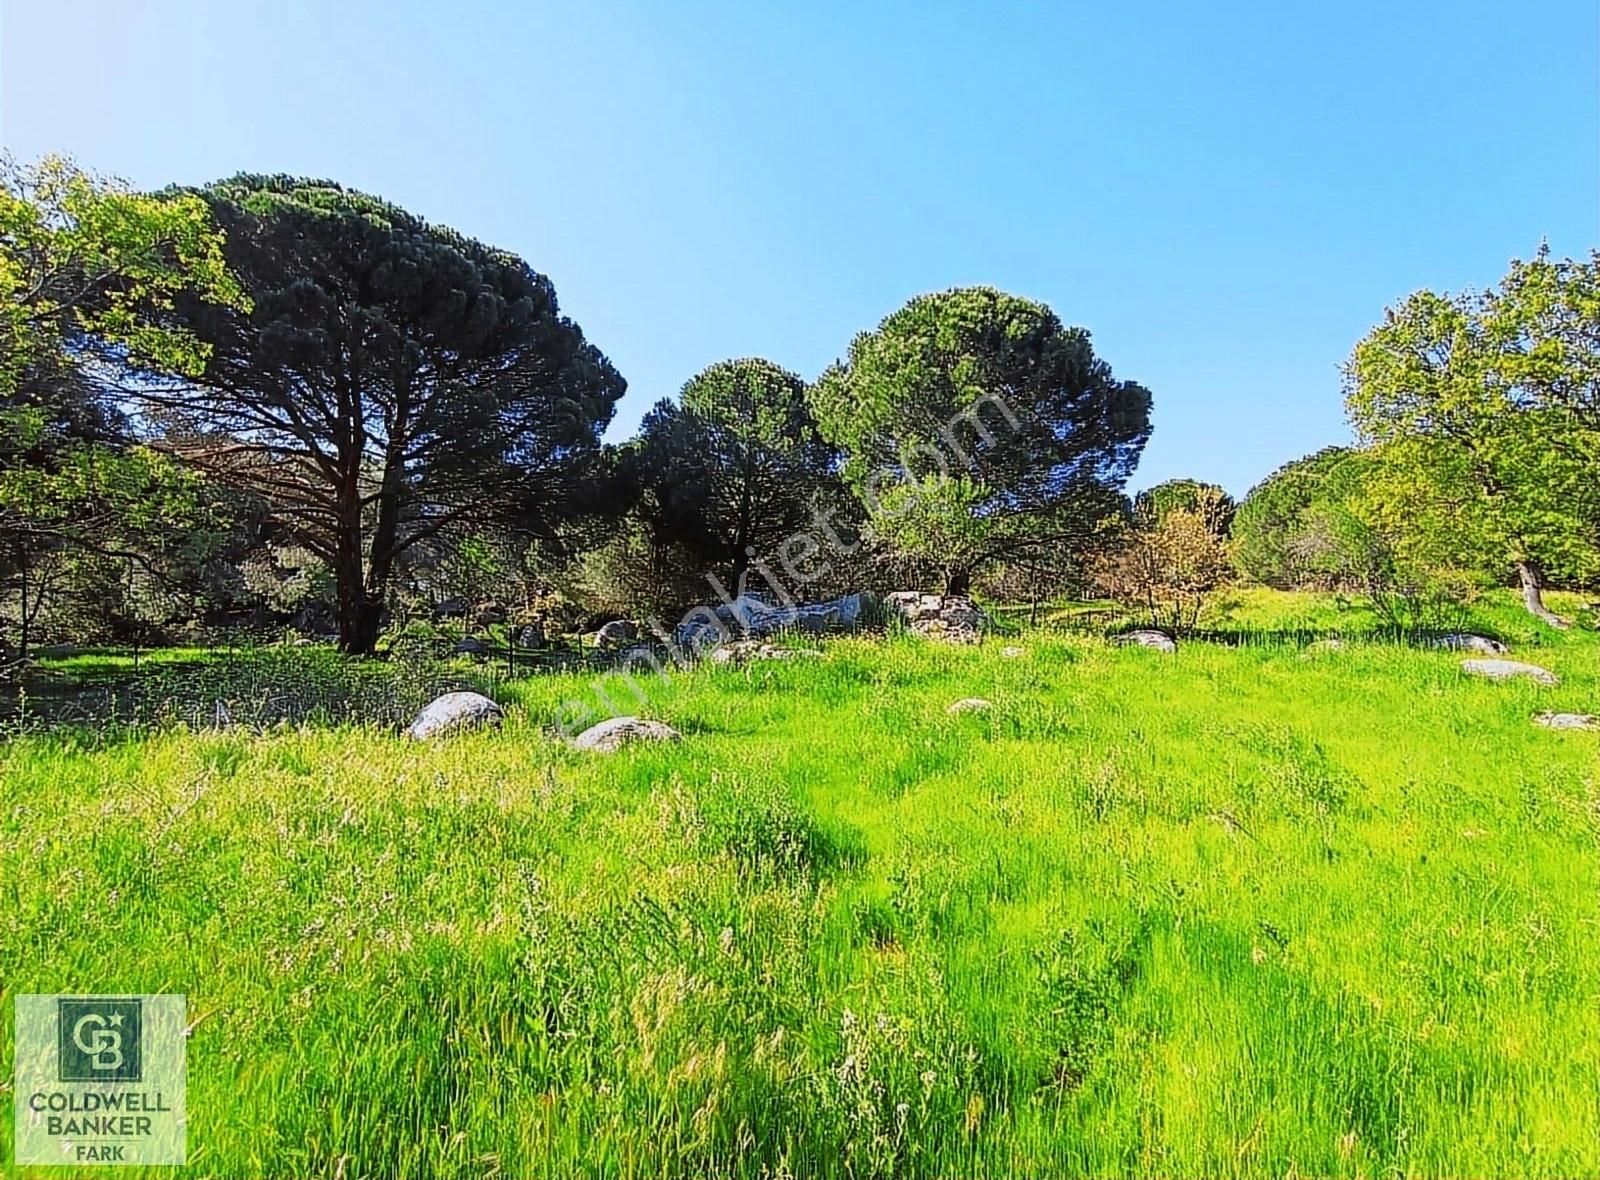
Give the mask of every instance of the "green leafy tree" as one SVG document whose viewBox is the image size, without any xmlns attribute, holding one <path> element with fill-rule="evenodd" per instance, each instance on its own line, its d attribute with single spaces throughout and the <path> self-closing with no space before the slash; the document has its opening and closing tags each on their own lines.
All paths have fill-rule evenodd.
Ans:
<svg viewBox="0 0 1600 1180">
<path fill-rule="evenodd" d="M 1115 379 L 1109 366 L 1094 354 L 1087 330 L 1065 327 L 1048 306 L 979 286 L 919 297 L 852 342 L 847 359 L 825 372 L 813 390 L 813 405 L 824 434 L 845 452 L 843 475 L 864 505 L 872 535 L 908 556 L 939 563 L 948 593 L 965 593 L 974 574 L 993 562 L 1046 553 L 1077 552 L 1092 544 L 1104 519 L 1118 511 L 1121 491 L 1149 436 L 1151 395 L 1142 385 Z"/>
<path fill-rule="evenodd" d="M 655 548 L 676 546 L 696 555 L 702 571 L 727 579 L 726 587 L 741 590 L 754 563 L 760 561 L 783 581 L 789 578 L 765 559 L 792 564 L 785 543 L 811 532 L 816 513 L 838 508 L 837 451 L 823 438 L 812 415 L 805 384 L 799 376 L 763 359 L 753 358 L 714 363 L 686 383 L 677 402 L 662 400 L 645 418 L 633 456 L 647 521 L 657 534 Z"/>
<path fill-rule="evenodd" d="M 583 475 L 626 384 L 607 360 L 559 310 L 553 285 L 519 258 L 420 219 L 379 199 L 325 181 L 241 175 L 198 192 L 227 236 L 226 259 L 254 302 L 251 311 L 192 296 L 175 299 L 169 320 L 208 347 L 200 373 L 164 381 L 158 367 L 131 389 L 172 451 L 215 478 L 265 498 L 281 536 L 321 557 L 333 572 L 340 646 L 351 654 L 372 652 L 397 562 L 407 550 L 453 525 L 513 520 L 532 532 L 553 529 L 582 494 Z"/>
<path fill-rule="evenodd" d="M 1136 507 L 1132 523 L 1120 534 L 1118 545 L 1098 562 L 1097 579 L 1105 592 L 1141 613 L 1147 623 L 1179 637 L 1193 633 L 1214 593 L 1228 582 L 1232 573 L 1226 537 L 1216 525 L 1223 517 L 1222 501 L 1225 495 L 1220 488 L 1202 487 L 1191 501 L 1161 504 L 1160 496 Z"/>
<path fill-rule="evenodd" d="M 1249 491 L 1234 513 L 1231 528 L 1233 561 L 1242 576 L 1260 584 L 1282 589 L 1338 585 L 1342 574 L 1337 549 L 1329 545 L 1329 513 L 1341 511 L 1347 502 L 1356 455 L 1350 448 L 1334 446 L 1286 464 Z"/>
<path fill-rule="evenodd" d="M 190 196 L 138 194 L 54 157 L 23 166 L 8 157 L 0 161 L 0 578 L 17 592 L 21 654 L 26 655 L 33 629 L 53 589 L 94 555 L 140 563 L 160 576 L 159 560 L 166 550 L 191 549 L 198 530 L 196 489 L 147 450 L 128 448 L 124 422 L 106 387 L 106 374 L 132 364 L 194 374 L 205 364 L 208 347 L 193 334 L 167 321 L 164 312 L 179 297 L 194 296 L 243 311 L 249 303 L 223 262 L 222 241 L 204 202 Z"/>
<path fill-rule="evenodd" d="M 1570 410 L 1527 380 L 1531 359 L 1521 310 L 1498 292 L 1445 296 L 1423 291 L 1399 304 L 1356 348 L 1346 370 L 1346 405 L 1361 435 L 1374 444 L 1376 458 L 1368 501 L 1375 525 L 1397 537 L 1403 555 L 1425 564 L 1494 579 L 1514 569 L 1530 612 L 1556 626 L 1566 624 L 1543 605 L 1542 590 L 1551 572 L 1569 581 L 1591 577 L 1600 561 L 1595 523 L 1600 516 L 1594 466 L 1595 436 Z"/>
<path fill-rule="evenodd" d="M 1203 510 L 1209 517 L 1208 524 L 1217 535 L 1227 536 L 1231 529 L 1236 507 L 1233 498 L 1218 485 L 1192 479 L 1180 478 L 1162 482 L 1138 493 L 1134 499 L 1135 512 L 1158 519 L 1175 508 L 1193 512 Z"/>
</svg>

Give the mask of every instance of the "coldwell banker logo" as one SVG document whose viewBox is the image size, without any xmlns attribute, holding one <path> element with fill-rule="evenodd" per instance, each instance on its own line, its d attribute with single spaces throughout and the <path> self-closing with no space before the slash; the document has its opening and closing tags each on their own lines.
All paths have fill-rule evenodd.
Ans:
<svg viewBox="0 0 1600 1180">
<path fill-rule="evenodd" d="M 139 1082 L 142 1078 L 140 1043 L 142 1000 L 101 998 L 81 999 L 60 998 L 58 1004 L 59 1080 L 63 1082 Z"/>
<path fill-rule="evenodd" d="M 15 1010 L 15 1162 L 20 1165 L 183 1164 L 186 1158 L 185 1053 L 186 1003 L 182 995 L 18 995 Z"/>
</svg>

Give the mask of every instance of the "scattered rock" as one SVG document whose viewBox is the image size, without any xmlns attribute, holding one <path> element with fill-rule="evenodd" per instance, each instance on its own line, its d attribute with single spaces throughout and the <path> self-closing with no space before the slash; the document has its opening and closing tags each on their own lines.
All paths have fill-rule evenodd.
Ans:
<svg viewBox="0 0 1600 1180">
<path fill-rule="evenodd" d="M 435 699 L 422 709 L 406 732 L 407 736 L 415 740 L 426 740 L 452 732 L 486 726 L 498 726 L 503 718 L 503 710 L 496 702 L 476 692 L 460 691 L 445 694 Z"/>
<path fill-rule="evenodd" d="M 1468 633 L 1453 632 L 1435 636 L 1429 640 L 1428 646 L 1445 650 L 1469 652 L 1477 654 L 1494 656 L 1506 654 L 1509 650 L 1505 644 L 1490 637 Z"/>
<path fill-rule="evenodd" d="M 1026 655 L 1026 650 L 1021 647 L 1009 645 L 1002 648 L 1000 653 L 1002 657 L 1010 659 L 1019 658 Z"/>
<path fill-rule="evenodd" d="M 661 722 L 630 716 L 622 716 L 600 722 L 579 734 L 572 742 L 576 748 L 588 751 L 610 753 L 630 744 L 641 742 L 678 741 L 682 736 L 675 730 Z"/>
<path fill-rule="evenodd" d="M 1569 713 L 1545 712 L 1537 715 L 1534 719 L 1535 724 L 1546 728 L 1558 730 L 1600 730 L 1600 717 L 1592 715 Z"/>
<path fill-rule="evenodd" d="M 602 649 L 619 649 L 635 642 L 639 637 L 638 625 L 629 620 L 621 619 L 606 623 L 595 632 L 595 646 Z"/>
<path fill-rule="evenodd" d="M 665 665 L 665 661 L 659 658 L 655 650 L 647 644 L 636 644 L 625 649 L 619 654 L 618 661 L 621 666 L 628 669 L 642 669 L 653 671 L 661 670 Z"/>
<path fill-rule="evenodd" d="M 507 611 L 503 604 L 490 600 L 477 603 L 474 616 L 477 625 L 485 627 L 503 624 L 507 617 Z"/>
<path fill-rule="evenodd" d="M 536 625 L 529 625 L 521 628 L 516 635 L 516 643 L 518 647 L 531 650 L 544 648 L 549 642 L 542 626 Z"/>
<path fill-rule="evenodd" d="M 468 636 L 458 641 L 453 648 L 454 654 L 463 655 L 487 655 L 489 650 L 486 644 L 478 638 Z"/>
<path fill-rule="evenodd" d="M 1531 664 L 1506 659 L 1470 659 L 1462 662 L 1462 670 L 1470 674 L 1496 680 L 1504 680 L 1516 678 L 1528 678 L 1548 686 L 1559 684 L 1559 678 L 1547 669 Z"/>
<path fill-rule="evenodd" d="M 1316 641 L 1309 645 L 1308 650 L 1312 652 L 1331 651 L 1343 651 L 1347 646 L 1345 641 L 1336 637 L 1331 637 Z"/>
<path fill-rule="evenodd" d="M 822 602 L 781 607 L 769 603 L 757 595 L 746 593 L 718 606 L 704 605 L 690 612 L 674 631 L 673 638 L 677 644 L 695 653 L 721 647 L 730 640 L 763 638 L 789 630 L 810 634 L 855 630 L 867 622 L 877 599 L 871 594 L 860 593 Z"/>
<path fill-rule="evenodd" d="M 1151 629 L 1140 629 L 1114 636 L 1113 642 L 1120 646 L 1139 646 L 1169 654 L 1177 653 L 1177 643 L 1173 637 L 1162 631 Z"/>
<path fill-rule="evenodd" d="M 710 655 L 712 662 L 720 664 L 739 664 L 752 660 L 781 660 L 799 657 L 818 657 L 821 653 L 806 649 L 782 648 L 761 640 L 736 640 L 717 647 Z"/>
<path fill-rule="evenodd" d="M 958 714 L 987 711 L 992 708 L 992 704 L 988 699 L 972 697 L 959 699 L 948 706 L 947 713 Z"/>
<path fill-rule="evenodd" d="M 911 631 L 922 636 L 955 643 L 977 643 L 990 623 L 986 615 L 969 597 L 958 595 L 944 596 L 913 591 L 899 591 L 888 595 L 885 602 L 890 611 L 902 618 Z"/>
<path fill-rule="evenodd" d="M 434 616 L 438 619 L 463 617 L 467 614 L 468 605 L 462 597 L 451 596 L 441 600 L 434 608 Z"/>
</svg>

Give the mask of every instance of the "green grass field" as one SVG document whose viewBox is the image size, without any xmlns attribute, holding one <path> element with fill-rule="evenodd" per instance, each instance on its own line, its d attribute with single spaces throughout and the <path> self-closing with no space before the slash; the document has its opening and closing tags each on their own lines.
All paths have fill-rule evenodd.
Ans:
<svg viewBox="0 0 1600 1180">
<path fill-rule="evenodd" d="M 1600 1174 L 1600 735 L 1534 727 L 1538 710 L 1600 711 L 1600 636 L 1535 629 L 1501 602 L 1483 619 L 1564 680 L 1557 688 L 1469 679 L 1455 654 L 1374 643 L 1315 653 L 1260 629 L 1363 631 L 1371 621 L 1328 600 L 1250 595 L 1229 624 L 1252 642 L 1187 644 L 1175 658 L 1040 629 L 966 650 L 905 639 L 828 642 L 823 657 L 676 673 L 637 708 L 614 682 L 618 704 L 677 726 L 683 742 L 595 757 L 570 750 L 548 732 L 564 700 L 591 691 L 590 678 L 549 675 L 501 685 L 506 727 L 418 746 L 377 728 L 19 737 L 0 745 L 0 979 L 5 991 L 186 992 L 189 1014 L 190 1175 L 403 1176 L 1576 1176 Z M 987 697 L 989 712 L 947 715 L 952 700 Z M 10 1158 L 10 1094 L 0 1140 Z"/>
</svg>

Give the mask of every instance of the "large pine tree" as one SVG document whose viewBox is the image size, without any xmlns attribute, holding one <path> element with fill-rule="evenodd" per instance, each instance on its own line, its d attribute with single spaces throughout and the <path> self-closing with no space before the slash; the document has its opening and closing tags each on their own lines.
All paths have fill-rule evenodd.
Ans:
<svg viewBox="0 0 1600 1180">
<path fill-rule="evenodd" d="M 372 652 L 396 561 L 404 551 L 456 523 L 505 517 L 544 527 L 561 518 L 626 385 L 607 359 L 559 309 L 553 284 L 518 257 L 432 224 L 379 199 L 323 181 L 245 175 L 199 189 L 227 237 L 227 259 L 254 303 L 249 312 L 197 299 L 178 300 L 174 318 L 211 349 L 200 377 L 169 380 L 150 373 L 134 390 L 175 451 L 213 476 L 264 496 L 285 532 L 327 561 L 334 571 L 341 647 L 352 654 Z"/>
</svg>

